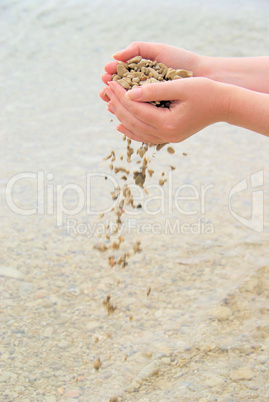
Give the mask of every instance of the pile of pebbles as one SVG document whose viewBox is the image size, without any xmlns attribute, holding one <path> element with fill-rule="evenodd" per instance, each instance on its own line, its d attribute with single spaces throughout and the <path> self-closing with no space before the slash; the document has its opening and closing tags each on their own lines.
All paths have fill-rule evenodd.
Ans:
<svg viewBox="0 0 269 402">
<path fill-rule="evenodd" d="M 144 59 L 140 56 L 135 56 L 126 63 L 122 62 L 118 62 L 117 69 L 117 73 L 112 76 L 112 80 L 117 82 L 123 87 L 127 90 L 129 90 L 135 87 L 151 83 L 157 83 L 179 79 L 193 77 L 193 72 L 183 69 L 175 69 L 167 67 L 165 64 L 150 60 Z M 158 107 L 165 107 L 169 108 L 171 103 L 170 101 L 155 101 L 150 103 Z"/>
<path fill-rule="evenodd" d="M 126 158 L 123 154 L 118 159 L 114 150 L 103 159 L 109 161 L 109 167 L 112 172 L 116 174 L 121 174 L 120 181 L 122 185 L 117 187 L 110 193 L 113 201 L 117 200 L 117 206 L 113 207 L 109 212 L 113 211 L 115 215 L 115 221 L 113 225 L 107 225 L 105 236 L 102 243 L 97 244 L 93 247 L 101 252 L 108 252 L 108 262 L 111 267 L 115 265 L 125 267 L 128 263 L 128 259 L 133 255 L 142 251 L 140 239 L 135 241 L 129 251 L 119 254 L 120 249 L 125 240 L 122 234 L 123 215 L 128 204 L 133 208 L 142 208 L 141 204 L 136 205 L 130 188 L 130 182 L 142 188 L 147 196 L 145 184 L 147 178 L 151 178 L 155 171 L 150 167 L 151 159 L 148 152 L 151 147 L 155 151 L 159 151 L 166 146 L 168 154 L 174 154 L 176 150 L 167 143 L 163 144 L 148 144 L 144 143 L 135 151 L 132 145 L 132 141 L 123 136 L 123 141 L 126 141 Z M 117 69 L 117 73 L 112 76 L 112 79 L 120 84 L 127 90 L 129 90 L 136 86 L 184 78 L 193 77 L 193 72 L 182 69 L 176 70 L 156 61 L 146 60 L 139 56 L 135 56 L 126 63 L 122 62 L 118 62 Z M 130 169 L 123 166 L 115 166 L 115 162 L 119 160 L 132 164 L 132 158 L 135 154 L 137 157 L 133 164 L 134 168 Z M 170 108 L 170 101 L 151 102 L 154 106 Z M 159 185 L 163 186 L 167 180 L 163 171 L 159 180 Z M 175 169 L 174 165 L 170 165 L 171 170 Z M 100 218 L 105 216 L 101 213 Z"/>
</svg>

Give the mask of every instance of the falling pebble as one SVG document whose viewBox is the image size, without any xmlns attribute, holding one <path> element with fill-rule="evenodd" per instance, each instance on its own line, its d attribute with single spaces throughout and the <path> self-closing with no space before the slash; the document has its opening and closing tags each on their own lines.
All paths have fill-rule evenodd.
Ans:
<svg viewBox="0 0 269 402">
<path fill-rule="evenodd" d="M 104 244 L 97 244 L 92 247 L 95 249 L 96 249 L 101 252 L 105 252 L 107 250 L 107 246 Z"/>
<path fill-rule="evenodd" d="M 175 153 L 175 151 L 172 147 L 168 147 L 167 149 L 168 153 L 173 154 Z"/>
<path fill-rule="evenodd" d="M 96 371 L 100 369 L 101 367 L 101 363 L 100 358 L 98 358 L 94 361 L 93 366 Z"/>
<path fill-rule="evenodd" d="M 166 144 L 167 146 L 167 143 L 162 143 L 164 144 L 159 144 L 156 146 L 156 150 L 158 151 L 162 149 Z"/>
<path fill-rule="evenodd" d="M 187 153 L 183 152 L 182 156 L 183 154 L 183 156 L 187 156 Z"/>
<path fill-rule="evenodd" d="M 111 174 L 122 173 L 118 175 L 119 183 L 118 187 L 114 187 L 114 191 L 110 192 L 113 201 L 115 201 L 109 211 L 105 215 L 101 213 L 100 218 L 106 217 L 110 219 L 109 213 L 114 212 L 113 220 L 108 224 L 106 224 L 106 229 L 103 235 L 104 240 L 104 244 L 94 247 L 103 252 L 109 250 L 113 255 L 108 256 L 108 262 L 111 267 L 115 267 L 119 266 L 123 268 L 128 264 L 128 260 L 131 255 L 141 252 L 140 241 L 134 242 L 133 247 L 129 244 L 129 253 L 128 249 L 122 252 L 121 248 L 128 246 L 127 240 L 122 247 L 123 240 L 120 239 L 119 235 L 124 232 L 124 214 L 127 210 L 129 206 L 136 209 L 143 208 L 144 205 L 135 201 L 135 193 L 131 192 L 132 178 L 136 185 L 143 189 L 144 195 L 150 195 L 146 187 L 146 180 L 150 181 L 155 171 L 148 168 L 153 166 L 155 162 L 153 158 L 157 157 L 158 153 L 164 146 L 169 154 L 174 154 L 175 150 L 169 142 L 162 144 L 142 143 L 138 148 L 132 146 L 133 142 L 131 139 L 123 135 L 122 140 L 126 142 L 126 153 L 121 152 L 117 156 L 117 160 L 131 164 L 129 170 L 124 166 L 117 166 L 115 150 L 111 150 L 110 154 L 103 159 L 107 161 Z M 184 70 L 175 70 L 167 67 L 167 72 L 165 76 L 161 76 L 160 68 L 163 69 L 156 61 L 144 60 L 145 64 L 138 67 L 138 63 L 142 60 L 141 56 L 137 56 L 126 62 L 128 63 L 119 62 L 116 74 L 111 78 L 116 81 L 123 81 L 122 76 L 127 72 L 138 71 L 139 79 L 136 74 L 133 78 L 133 85 L 139 85 L 140 81 L 144 83 L 169 80 L 192 76 L 192 73 Z M 171 101 L 156 101 L 151 103 L 158 107 L 163 107 L 170 108 Z M 159 185 L 163 186 L 168 179 L 163 171 L 159 177 Z M 126 82 L 119 83 L 126 89 L 131 89 L 130 85 L 125 86 Z M 109 313 L 110 303 L 108 299 L 105 303 Z M 151 291 L 150 286 L 147 291 L 147 298 Z M 176 170 L 174 166 L 170 165 L 170 170 Z M 110 116 L 110 123 L 115 120 Z M 185 74 L 179 75 L 180 71 Z M 129 187 L 126 182 L 130 182 Z M 105 179 L 110 177 L 108 174 Z M 183 155 L 188 155 L 184 152 Z"/>
<path fill-rule="evenodd" d="M 162 186 L 166 183 L 164 182 L 167 182 L 167 179 L 165 178 L 163 179 L 159 179 L 159 185 Z"/>
<path fill-rule="evenodd" d="M 111 299 L 110 295 L 107 295 L 105 300 L 103 302 L 104 307 L 108 310 L 107 311 L 108 316 L 113 312 L 116 310 L 116 306 L 112 304 L 111 303 Z"/>
<path fill-rule="evenodd" d="M 151 292 L 151 287 L 148 287 L 147 294 L 147 296 L 148 298 Z"/>
<path fill-rule="evenodd" d="M 112 150 L 111 152 L 108 156 L 103 158 L 103 160 L 107 160 L 111 158 L 112 156 Z"/>
<path fill-rule="evenodd" d="M 140 246 L 141 242 L 140 241 L 136 241 L 133 245 L 133 249 L 134 253 L 137 253 L 142 251 L 141 247 Z"/>
</svg>

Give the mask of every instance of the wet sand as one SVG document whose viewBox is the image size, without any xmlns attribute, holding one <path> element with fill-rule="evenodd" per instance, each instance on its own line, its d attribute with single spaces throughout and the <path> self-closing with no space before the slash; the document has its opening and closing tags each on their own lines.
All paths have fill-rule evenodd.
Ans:
<svg viewBox="0 0 269 402">
<path fill-rule="evenodd" d="M 263 401 L 269 398 L 268 375 L 269 347 L 268 180 L 268 139 L 252 132 L 220 123 L 206 129 L 183 143 L 173 145 L 176 152 L 172 156 L 163 149 L 151 160 L 156 172 L 149 183 L 156 184 L 162 171 L 170 172 L 169 163 L 177 167 L 163 187 L 163 210 L 154 214 L 145 213 L 146 196 L 136 218 L 126 215 L 123 247 L 127 248 L 138 238 L 143 252 L 133 255 L 126 267 L 109 267 L 108 255 L 92 248 L 102 237 L 102 229 L 110 214 L 101 219 L 98 212 L 110 205 L 112 185 L 108 163 L 102 159 L 114 148 L 119 155 L 125 152 L 125 145 L 102 101 L 97 98 L 102 85 L 100 75 L 111 54 L 134 40 L 162 41 L 205 54 L 233 56 L 264 55 L 268 54 L 268 4 L 262 1 L 202 3 L 194 0 L 183 6 L 174 0 L 162 14 L 154 11 L 161 3 L 83 2 L 70 1 L 59 7 L 53 1 L 45 3 L 29 1 L 2 3 L 1 75 L 4 79 L 1 94 L 1 152 L 0 327 L 0 393 L 3 401 L 108 401 L 114 396 L 123 401 L 225 401 L 252 400 Z M 253 196 L 250 186 L 251 176 L 258 172 L 264 182 L 256 189 L 264 192 L 263 230 L 259 232 L 245 226 L 236 217 L 251 219 Z M 199 198 L 180 200 L 180 212 L 171 196 L 179 187 L 197 189 Z M 228 202 L 231 189 L 246 178 L 249 188 L 234 196 L 230 213 Z M 103 303 L 108 294 L 115 309 L 109 316 Z M 155 213 L 160 207 L 159 199 L 154 199 L 148 207 Z M 77 214 L 72 212 L 84 195 L 85 203 Z M 33 212 L 27 216 L 15 212 L 15 207 Z M 202 203 L 202 187 L 210 186 Z M 12 190 L 12 197 L 5 200 L 7 188 Z M 22 175 L 12 188 L 11 179 Z M 64 200 L 64 214 L 61 209 L 61 196 Z"/>
</svg>

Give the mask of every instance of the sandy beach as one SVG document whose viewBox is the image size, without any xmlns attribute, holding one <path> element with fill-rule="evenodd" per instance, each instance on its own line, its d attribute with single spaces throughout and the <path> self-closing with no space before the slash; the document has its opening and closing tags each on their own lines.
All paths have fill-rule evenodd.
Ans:
<svg viewBox="0 0 269 402">
<path fill-rule="evenodd" d="M 113 215 L 109 212 L 101 218 L 100 213 L 111 207 L 111 192 L 120 178 L 109 170 L 109 162 L 102 159 L 114 149 L 118 158 L 126 153 L 126 144 L 116 129 L 117 122 L 98 95 L 103 86 L 100 77 L 112 54 L 136 40 L 168 43 L 210 56 L 268 56 L 269 40 L 269 4 L 265 1 L 190 1 L 186 3 L 172 0 L 164 4 L 159 1 L 60 1 L 4 1 L 0 2 L 1 16 L 1 105 L 0 194 L 1 220 L 0 245 L 0 401 L 44 402 L 70 401 L 126 401 L 159 402 L 174 401 L 227 402 L 251 400 L 264 401 L 269 399 L 269 272 L 268 249 L 269 233 L 268 138 L 247 130 L 221 123 L 210 126 L 182 143 L 174 144 L 175 153 L 148 151 L 155 174 L 147 182 L 149 194 L 137 193 L 137 202 L 143 207 L 125 213 L 122 233 L 124 237 L 123 250 L 129 251 L 134 241 L 141 241 L 142 251 L 131 256 L 126 267 L 108 265 L 109 251 L 101 253 L 93 247 L 103 241 L 105 227 Z M 168 179 L 160 193 L 156 186 L 163 171 Z M 115 310 L 109 314 L 104 303 L 108 295 Z M 132 163 L 125 165 L 134 170 L 137 161 L 135 156 Z"/>
</svg>

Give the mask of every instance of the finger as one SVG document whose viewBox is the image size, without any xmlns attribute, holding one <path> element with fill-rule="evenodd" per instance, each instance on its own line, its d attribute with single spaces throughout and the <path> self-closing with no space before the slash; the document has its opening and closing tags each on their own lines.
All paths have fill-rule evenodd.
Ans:
<svg viewBox="0 0 269 402">
<path fill-rule="evenodd" d="M 112 75 L 108 73 L 106 73 L 102 75 L 101 78 L 103 82 L 104 82 L 107 86 L 108 82 L 112 80 Z"/>
<path fill-rule="evenodd" d="M 110 113 L 115 114 L 115 110 L 113 106 L 108 104 L 107 109 Z"/>
<path fill-rule="evenodd" d="M 133 133 L 122 125 L 121 123 L 120 125 L 118 125 L 116 129 L 123 134 L 129 138 L 133 140 L 138 142 L 142 142 L 140 138 Z"/>
<path fill-rule="evenodd" d="M 138 102 L 134 102 L 126 97 L 126 91 L 121 85 L 116 82 L 109 82 L 109 88 L 111 88 L 115 94 L 120 100 L 121 102 L 129 112 L 143 122 L 152 126 L 156 128 L 160 126 L 163 121 L 167 116 L 167 110 L 160 108 L 156 108 L 158 107 L 146 103 L 142 105 Z M 149 84 L 152 85 L 154 84 Z"/>
<path fill-rule="evenodd" d="M 118 62 L 116 61 L 112 61 L 108 63 L 107 63 L 104 68 L 107 73 L 112 74 L 116 73 Z"/>
<path fill-rule="evenodd" d="M 117 126 L 117 130 L 125 135 L 129 138 L 135 141 L 147 143 L 157 144 L 164 143 L 164 141 L 159 138 L 155 136 L 146 135 L 142 133 L 137 134 L 139 135 L 133 133 L 131 130 L 127 129 L 124 125 L 121 124 Z"/>
<path fill-rule="evenodd" d="M 128 109 L 126 109 L 119 99 L 112 90 L 110 87 L 107 93 L 111 100 L 109 105 L 113 106 L 114 110 L 115 110 L 115 114 L 118 119 L 124 126 L 137 135 L 141 132 L 146 135 L 151 135 L 158 137 L 158 132 L 156 128 L 148 124 L 147 124 L 140 120 L 134 115 L 130 113 Z"/>
<path fill-rule="evenodd" d="M 186 97 L 185 94 L 186 81 L 196 78 L 189 78 L 188 80 L 182 79 L 183 80 L 178 79 L 178 80 L 156 83 L 148 84 L 138 87 L 136 87 L 128 91 L 125 96 L 129 99 L 141 102 L 160 101 L 185 100 Z"/>
<path fill-rule="evenodd" d="M 113 57 L 117 60 L 124 61 L 128 60 L 133 57 L 139 55 L 143 57 L 144 58 L 148 58 L 152 60 L 156 60 L 158 56 L 159 53 L 163 50 L 164 46 L 164 45 L 159 43 L 139 42 L 132 42 L 127 48 L 120 51 L 113 55 Z"/>
<path fill-rule="evenodd" d="M 110 99 L 107 95 L 107 88 L 103 89 L 102 91 L 100 91 L 99 95 L 101 99 L 107 102 L 111 101 L 110 100 Z"/>
</svg>

